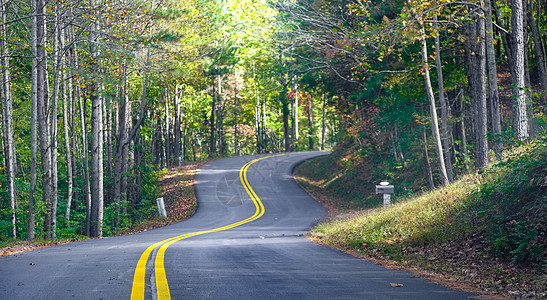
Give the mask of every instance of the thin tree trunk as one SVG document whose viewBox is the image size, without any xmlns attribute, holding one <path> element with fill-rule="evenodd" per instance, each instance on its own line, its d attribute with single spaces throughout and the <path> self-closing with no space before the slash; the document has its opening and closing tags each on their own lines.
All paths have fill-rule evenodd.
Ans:
<svg viewBox="0 0 547 300">
<path fill-rule="evenodd" d="M 524 13 L 523 0 L 511 0 L 511 19 L 512 29 L 511 33 L 512 37 L 512 57 L 511 66 L 513 77 L 513 83 L 514 89 L 513 93 L 516 100 L 514 123 L 516 136 L 520 140 L 526 139 L 529 135 L 528 129 L 527 102 L 525 91 L 525 72 L 524 68 L 525 64 L 525 57 L 524 24 Z"/>
<path fill-rule="evenodd" d="M 432 134 L 433 134 L 435 150 L 437 157 L 438 164 L 440 175 L 442 185 L 445 186 L 449 184 L 449 180 L 447 174 L 441 141 L 438 123 L 438 119 L 436 109 L 436 105 L 431 84 L 428 61 L 427 46 L 425 31 L 422 23 L 421 26 L 421 43 L 422 65 L 424 74 L 424 78 L 426 90 L 429 101 L 430 107 Z"/>
<path fill-rule="evenodd" d="M 539 31 L 537 26 L 535 20 L 533 13 L 533 0 L 530 0 L 529 4 L 529 8 L 526 13 L 528 20 L 528 25 L 531 31 L 534 44 L 535 53 L 536 55 L 539 74 L 540 84 L 540 88 L 543 93 L 547 93 L 547 69 L 545 57 L 545 51 Z"/>
<path fill-rule="evenodd" d="M 81 94 L 79 90 L 80 88 L 76 86 L 77 91 L 76 94 L 79 100 L 80 116 L 80 121 L 82 136 L 84 168 L 85 192 L 86 216 L 86 236 L 91 236 L 91 188 L 90 181 L 89 158 L 89 148 L 87 135 L 86 110 L 86 102 L 84 98 L 80 96 Z"/>
<path fill-rule="evenodd" d="M 293 112 L 294 116 L 294 137 L 296 145 L 300 144 L 299 143 L 299 108 L 298 89 L 298 85 L 295 79 L 294 86 L 294 90 L 295 94 L 294 101 L 294 108 Z"/>
<path fill-rule="evenodd" d="M 499 102 L 499 93 L 497 73 L 496 56 L 494 45 L 494 34 L 491 5 L 490 0 L 486 0 L 485 3 L 484 10 L 486 14 L 485 26 L 486 28 L 486 49 L 488 77 L 489 99 L 492 122 L 492 130 L 495 137 L 493 146 L 495 154 L 498 159 L 501 159 L 503 148 L 504 147 L 502 142 L 497 140 L 501 137 L 501 122 Z"/>
<path fill-rule="evenodd" d="M 61 14 L 59 5 L 55 4 L 54 15 L 55 13 L 55 26 L 53 40 L 53 53 L 54 57 L 53 70 L 53 91 L 50 116 L 51 152 L 51 158 L 52 189 L 51 194 L 52 203 L 51 214 L 51 238 L 56 238 L 58 195 L 58 155 L 58 127 L 57 123 L 58 115 L 58 106 L 60 94 L 60 89 L 62 66 L 62 62 L 63 58 L 61 49 L 63 48 L 61 37 L 62 36 L 61 27 L 60 14 Z"/>
<path fill-rule="evenodd" d="M 53 235 L 52 229 L 52 211 L 53 207 L 52 194 L 52 185 L 51 143 L 50 126 L 48 116 L 48 112 L 50 108 L 48 101 L 47 90 L 47 72 L 45 46 L 45 39 L 46 35 L 45 28 L 45 6 L 41 0 L 37 0 L 36 5 L 38 13 L 36 26 L 38 43 L 36 51 L 38 59 L 37 69 L 38 73 L 37 80 L 37 98 L 38 122 L 40 141 L 41 162 L 42 170 L 42 197 L 46 207 L 44 222 L 44 233 L 46 239 L 51 239 Z"/>
<path fill-rule="evenodd" d="M 236 156 L 239 156 L 239 152 L 238 131 L 238 109 L 239 111 L 238 104 L 238 91 L 237 86 L 238 74 L 237 69 L 235 69 L 234 86 L 234 152 Z"/>
<path fill-rule="evenodd" d="M 174 134 L 174 155 L 178 161 L 182 161 L 181 154 L 181 111 L 180 96 L 181 90 L 179 90 L 179 86 L 176 86 L 175 95 L 174 97 L 175 101 L 175 111 Z"/>
<path fill-rule="evenodd" d="M 13 115 L 13 102 L 10 84 L 11 80 L 10 69 L 10 54 L 8 48 L 7 13 L 7 4 L 5 4 L 0 7 L 3 23 L 1 27 L 3 34 L 1 42 L 2 54 L 3 59 L 2 64 L 3 72 L 3 95 L 2 99 L 4 112 L 3 116 L 4 130 L 4 141 L 6 150 L 6 168 L 8 183 L 8 195 L 10 208 L 11 212 L 10 217 L 10 221 L 12 228 L 12 237 L 13 239 L 17 238 L 16 215 L 16 196 L 15 179 L 17 168 L 14 134 Z"/>
<path fill-rule="evenodd" d="M 92 85 L 90 91 L 90 96 L 92 104 L 92 109 L 91 130 L 92 134 L 91 147 L 91 219 L 90 237 L 102 237 L 103 205 L 103 196 L 102 163 L 102 98 L 96 94 L 98 89 Z"/>
<path fill-rule="evenodd" d="M 31 165 L 30 176 L 29 199 L 28 219 L 27 228 L 27 240 L 31 241 L 35 239 L 35 220 L 34 193 L 36 189 L 37 177 L 37 145 L 38 141 L 37 124 L 38 96 L 39 98 L 38 83 L 38 78 L 39 74 L 38 70 L 39 66 L 38 48 L 40 47 L 39 39 L 39 31 L 38 27 L 39 23 L 37 8 L 40 1 L 31 0 L 30 2 L 32 18 L 31 45 L 32 60 L 31 77 L 31 146 Z"/>
<path fill-rule="evenodd" d="M 66 72 L 63 79 L 63 121 L 64 133 L 66 156 L 67 178 L 67 207 L 65 213 L 65 218 L 68 225 L 70 221 L 71 208 L 73 193 L 72 153 L 71 142 L 71 135 L 69 131 L 69 114 L 68 109 L 70 100 L 69 99 L 72 95 L 68 94 L 67 88 L 68 80 L 66 76 Z"/>
<path fill-rule="evenodd" d="M 321 145 L 321 149 L 322 151 L 325 150 L 325 143 L 326 125 L 326 97 L 327 96 L 323 95 L 323 99 L 322 116 L 322 126 Z"/>
<path fill-rule="evenodd" d="M 437 16 L 435 14 L 434 18 L 435 26 L 435 49 L 436 53 L 435 57 L 437 72 L 438 80 L 439 96 L 439 100 L 441 111 L 441 125 L 443 152 L 445 163 L 447 175 L 449 182 L 453 182 L 454 180 L 452 165 L 451 155 L 450 150 L 449 135 L 448 124 L 449 116 L 447 106 L 447 101 L 445 100 L 444 89 L 444 81 L 441 57 L 440 40 L 437 20 Z"/>
<path fill-rule="evenodd" d="M 222 78 L 219 74 L 218 79 L 218 100 L 217 117 L 218 139 L 219 147 L 219 152 L 221 156 L 224 155 L 225 149 L 225 145 L 223 127 L 223 106 L 222 83 Z"/>
<path fill-rule="evenodd" d="M 214 157 L 216 154 L 216 142 L 215 137 L 216 133 L 215 126 L 216 102 L 216 98 L 215 83 L 214 76 L 212 85 L 213 89 L 212 94 L 212 104 L 211 108 L 210 127 L 210 150 L 209 157 Z"/>
<path fill-rule="evenodd" d="M 282 104 L 283 124 L 284 144 L 284 151 L 288 153 L 291 149 L 290 148 L 291 144 L 290 139 L 289 116 L 289 109 L 287 100 L 283 98 L 282 100 L 281 98 Z M 281 97 L 285 96 L 282 93 Z"/>
<path fill-rule="evenodd" d="M 171 117 L 169 109 L 169 100 L 167 96 L 168 95 L 164 95 L 165 105 L 165 122 L 166 126 L 164 138 L 165 141 L 166 163 L 165 167 L 169 167 L 172 163 L 171 152 L 171 146 L 170 139 L 171 135 L 170 133 L 171 129 L 170 122 Z"/>
<path fill-rule="evenodd" d="M 309 99 L 308 104 L 308 117 L 309 129 L 308 133 L 309 145 L 309 149 L 312 150 L 314 149 L 314 145 L 313 134 L 314 130 L 313 125 L 312 103 L 311 99 Z"/>
</svg>

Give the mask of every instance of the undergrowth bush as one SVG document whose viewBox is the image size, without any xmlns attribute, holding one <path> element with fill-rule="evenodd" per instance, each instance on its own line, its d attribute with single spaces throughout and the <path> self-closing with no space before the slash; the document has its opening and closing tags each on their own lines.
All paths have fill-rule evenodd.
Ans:
<svg viewBox="0 0 547 300">
<path fill-rule="evenodd" d="M 543 135 L 535 141 L 527 145 L 523 145 L 510 154 L 507 159 L 494 165 L 487 170 L 487 174 L 479 192 L 474 195 L 478 200 L 476 209 L 482 214 L 485 221 L 489 226 L 486 235 L 492 244 L 492 252 L 501 258 L 509 258 L 516 263 L 534 266 L 544 269 L 547 265 L 547 136 Z"/>
</svg>

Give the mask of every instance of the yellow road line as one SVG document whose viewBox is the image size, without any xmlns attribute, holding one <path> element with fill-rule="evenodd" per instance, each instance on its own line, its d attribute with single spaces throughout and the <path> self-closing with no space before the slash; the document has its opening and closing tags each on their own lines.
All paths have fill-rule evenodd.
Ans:
<svg viewBox="0 0 547 300">
<path fill-rule="evenodd" d="M 190 233 L 170 238 L 154 244 L 150 246 L 143 252 L 137 264 L 134 275 L 131 297 L 131 300 L 143 300 L 145 292 L 145 283 L 146 265 L 150 255 L 158 246 L 160 247 L 156 255 L 155 262 L 155 272 L 157 296 L 157 300 L 171 299 L 168 283 L 166 276 L 164 263 L 165 251 L 170 245 L 178 241 L 191 237 L 203 234 L 222 231 L 236 227 L 253 221 L 259 218 L 263 215 L 265 210 L 262 202 L 248 183 L 247 174 L 248 168 L 253 164 L 261 160 L 285 154 L 279 154 L 270 156 L 259 158 L 246 163 L 240 170 L 240 180 L 248 194 L 251 198 L 255 206 L 255 213 L 250 217 L 235 223 L 230 224 L 225 226 L 209 230 Z"/>
</svg>

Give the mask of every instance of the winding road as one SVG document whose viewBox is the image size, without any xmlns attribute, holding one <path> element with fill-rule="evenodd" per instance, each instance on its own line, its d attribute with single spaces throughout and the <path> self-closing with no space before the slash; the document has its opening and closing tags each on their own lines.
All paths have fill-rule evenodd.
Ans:
<svg viewBox="0 0 547 300">
<path fill-rule="evenodd" d="M 448 289 L 402 271 L 388 270 L 372 263 L 308 241 L 304 236 L 308 229 L 327 215 L 325 210 L 295 183 L 291 175 L 294 168 L 299 162 L 327 153 L 321 152 L 301 152 L 288 154 L 264 156 L 247 156 L 222 159 L 209 163 L 196 174 L 196 192 L 199 208 L 193 217 L 183 222 L 137 234 L 104 239 L 89 240 L 44 248 L 0 258 L 0 299 L 444 299 L 467 299 L 475 295 Z M 389 283 L 400 283 L 403 287 L 392 287 Z"/>
</svg>

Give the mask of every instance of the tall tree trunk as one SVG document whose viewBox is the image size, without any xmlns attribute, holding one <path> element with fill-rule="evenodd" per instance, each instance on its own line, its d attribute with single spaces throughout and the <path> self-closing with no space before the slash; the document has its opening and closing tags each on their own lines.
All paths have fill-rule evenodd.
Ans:
<svg viewBox="0 0 547 300">
<path fill-rule="evenodd" d="M 83 151 L 83 161 L 84 173 L 85 187 L 84 185 L 85 193 L 86 217 L 86 227 L 85 234 L 90 237 L 91 234 L 91 186 L 90 182 L 89 159 L 89 152 L 88 135 L 86 117 L 87 116 L 86 109 L 87 104 L 85 98 L 81 96 L 80 87 L 76 84 L 76 95 L 79 100 L 80 126 L 81 126 Z"/>
<path fill-rule="evenodd" d="M 58 127 L 57 123 L 58 115 L 58 106 L 60 94 L 60 89 L 62 66 L 63 57 L 62 50 L 63 46 L 61 38 L 62 37 L 60 16 L 61 12 L 57 2 L 54 9 L 55 20 L 54 24 L 55 26 L 53 40 L 53 90 L 53 94 L 51 98 L 50 124 L 51 146 L 51 169 L 52 179 L 51 202 L 51 238 L 56 238 L 57 218 L 58 194 L 58 155 Z"/>
<path fill-rule="evenodd" d="M 283 93 L 281 96 L 282 107 L 283 121 L 284 146 L 284 150 L 285 152 L 289 152 L 291 147 L 290 136 L 289 120 L 289 116 L 290 112 L 289 111 L 288 102 L 285 97 L 287 95 Z"/>
<path fill-rule="evenodd" d="M 175 102 L 175 111 L 174 134 L 174 155 L 179 162 L 183 160 L 181 156 L 181 115 L 180 93 L 182 93 L 181 89 L 180 91 L 178 84 L 175 90 L 175 97 L 174 95 Z"/>
<path fill-rule="evenodd" d="M 293 112 L 294 132 L 294 141 L 297 146 L 299 143 L 299 108 L 298 89 L 298 85 L 296 81 L 296 76 L 294 79 L 294 94 L 295 92 L 294 101 Z"/>
<path fill-rule="evenodd" d="M 434 140 L 435 152 L 436 152 L 441 181 L 442 185 L 445 186 L 449 184 L 449 181 L 446 169 L 441 140 L 438 123 L 438 119 L 436 109 L 436 105 L 432 87 L 430 77 L 428 59 L 426 38 L 425 31 L 423 24 L 421 24 L 421 47 L 422 65 L 424 76 L 425 86 L 430 106 L 431 121 L 432 132 Z"/>
<path fill-rule="evenodd" d="M 15 180 L 17 165 L 14 136 L 13 113 L 13 102 L 10 84 L 11 80 L 10 69 L 10 54 L 8 48 L 7 13 L 7 3 L 6 3 L 0 7 L 1 20 L 3 21 L 1 28 L 3 35 L 1 40 L 2 56 L 2 71 L 3 75 L 2 78 L 3 95 L 2 99 L 3 105 L 3 112 L 4 142 L 6 150 L 5 156 L 6 164 L 6 170 L 8 182 L 8 196 L 11 213 L 10 214 L 10 221 L 12 228 L 12 238 L 17 238 L 16 215 L 16 195 Z"/>
<path fill-rule="evenodd" d="M 103 149 L 102 140 L 102 98 L 98 94 L 98 89 L 96 85 L 91 85 L 90 91 L 90 95 L 92 106 L 91 130 L 92 134 L 91 145 L 91 206 L 90 237 L 102 237 L 103 213 L 103 184 L 102 169 L 103 165 L 102 160 Z"/>
<path fill-rule="evenodd" d="M 308 105 L 308 122 L 309 128 L 308 135 L 309 145 L 309 149 L 312 150 L 314 149 L 314 144 L 313 135 L 314 131 L 313 124 L 312 103 L 311 98 L 310 100 L 309 98 Z"/>
<path fill-rule="evenodd" d="M 222 78 L 219 74 L 218 79 L 218 102 L 217 115 L 217 119 L 218 125 L 217 123 L 218 134 L 219 152 L 221 156 L 224 155 L 225 149 L 224 133 L 223 128 L 223 105 L 222 82 Z"/>
<path fill-rule="evenodd" d="M 41 47 L 39 39 L 39 18 L 37 8 L 41 1 L 30 0 L 32 18 L 31 41 L 32 64 L 31 73 L 31 143 L 31 165 L 30 176 L 29 199 L 28 221 L 27 228 L 27 240 L 31 241 L 35 239 L 35 220 L 34 193 L 36 189 L 37 177 L 37 153 L 38 135 L 37 131 L 38 115 L 38 99 L 39 95 L 38 84 L 38 78 L 39 74 L 38 70 L 40 60 L 38 50 Z"/>
<path fill-rule="evenodd" d="M 238 104 L 238 91 L 237 86 L 238 82 L 238 71 L 239 70 L 235 69 L 234 84 L 234 152 L 236 156 L 239 156 L 239 152 L 238 131 L 238 109 L 239 111 Z"/>
<path fill-rule="evenodd" d="M 514 123 L 516 136 L 520 140 L 526 139 L 529 135 L 528 129 L 527 102 L 525 91 L 525 72 L 524 68 L 525 64 L 525 57 L 524 24 L 524 13 L 523 0 L 511 0 L 511 19 L 512 29 L 511 33 L 512 39 L 512 59 L 510 64 L 513 76 L 513 83 L 514 89 L 513 94 L 516 100 Z"/>
<path fill-rule="evenodd" d="M 127 76 L 126 66 L 124 62 L 123 71 L 124 69 L 123 86 L 121 91 L 118 113 L 117 135 L 114 158 L 114 185 L 113 200 L 116 217 L 114 223 L 115 227 L 119 226 L 122 217 L 120 216 L 122 203 L 124 196 L 124 179 L 126 176 L 127 167 L 128 145 L 124 143 L 128 138 L 129 117 L 131 110 L 131 104 L 128 97 L 129 91 Z"/>
<path fill-rule="evenodd" d="M 87 83 L 88 87 L 88 97 L 90 98 L 92 107 L 91 112 L 92 115 L 91 120 L 91 207 L 90 221 L 90 237 L 102 237 L 103 229 L 104 190 L 103 183 L 103 131 L 102 124 L 103 100 L 99 90 L 99 84 L 94 80 L 90 80 L 91 82 Z M 94 21 L 90 27 L 89 42 L 89 52 L 91 56 L 91 76 L 98 74 L 99 70 L 98 61 L 99 50 L 95 45 L 98 39 L 98 34 L 100 30 L 98 21 Z"/>
<path fill-rule="evenodd" d="M 434 18 L 435 26 L 435 57 L 438 80 L 439 96 L 439 100 L 441 111 L 441 132 L 443 151 L 444 156 L 447 175 L 449 182 L 453 182 L 454 180 L 451 157 L 450 148 L 448 123 L 449 117 L 448 111 L 447 104 L 444 93 L 444 81 L 441 57 L 440 41 L 438 25 L 437 21 L 437 17 L 435 14 Z"/>
<path fill-rule="evenodd" d="M 486 14 L 485 24 L 486 30 L 486 49 L 488 77 L 489 99 L 492 123 L 492 131 L 495 136 L 493 145 L 495 154 L 498 159 L 502 158 L 503 143 L 497 140 L 501 137 L 501 122 L 499 100 L 499 93 L 497 73 L 496 56 L 494 41 L 494 33 L 492 15 L 492 10 L 490 0 L 488 0 L 483 3 L 485 3 L 484 10 Z"/>
<path fill-rule="evenodd" d="M 325 143 L 326 125 L 326 97 L 327 96 L 323 95 L 322 118 L 322 125 L 321 144 L 321 149 L 322 151 L 325 150 Z"/>
<path fill-rule="evenodd" d="M 37 38 L 38 42 L 36 51 L 38 59 L 37 68 L 37 114 L 40 142 L 41 161 L 42 171 L 42 197 L 46 207 L 44 222 L 44 234 L 46 239 L 50 239 L 53 237 L 52 218 L 52 211 L 53 207 L 52 192 L 53 182 L 52 184 L 51 143 L 50 126 L 48 117 L 50 108 L 48 99 L 47 88 L 48 83 L 45 47 L 46 32 L 45 15 L 45 5 L 41 0 L 37 0 L 35 4 L 37 8 Z"/>
<path fill-rule="evenodd" d="M 543 97 L 547 97 L 547 69 L 545 55 L 545 49 L 543 44 L 541 35 L 539 31 L 539 26 L 536 25 L 536 21 L 533 14 L 534 6 L 533 7 L 534 1 L 530 0 L 529 3 L 527 13 L 528 25 L 530 29 L 534 43 L 534 47 L 537 60 L 538 70 L 539 74 L 540 88 L 544 95 Z"/>
<path fill-rule="evenodd" d="M 170 124 L 171 120 L 171 117 L 169 109 L 169 98 L 166 93 L 163 96 L 165 103 L 165 124 L 166 128 L 164 134 L 166 158 L 166 162 L 165 167 L 169 167 L 172 163 L 171 150 L 171 144 L 170 140 L 171 134 L 171 128 Z"/>
<path fill-rule="evenodd" d="M 216 105 L 216 98 L 215 81 L 213 76 L 213 81 L 212 85 L 213 89 L 212 94 L 212 104 L 211 108 L 210 125 L 210 150 L 209 157 L 214 157 L 216 154 L 216 141 L 215 137 L 216 133 L 215 123 Z"/>
<path fill-rule="evenodd" d="M 69 131 L 69 119 L 70 117 L 68 108 L 70 105 L 72 95 L 68 91 L 68 87 L 69 81 L 66 75 L 66 72 L 63 72 L 63 121 L 64 133 L 66 156 L 67 180 L 67 207 L 65 213 L 65 218 L 68 225 L 70 220 L 72 200 L 73 194 L 73 175 L 71 139 L 71 134 Z"/>
<path fill-rule="evenodd" d="M 469 42 L 466 43 L 467 46 L 466 57 L 469 87 L 471 98 L 474 108 L 473 120 L 475 137 L 475 167 L 478 169 L 485 167 L 489 162 L 488 151 L 487 128 L 486 82 L 486 57 L 485 34 L 485 24 L 484 16 L 476 16 L 475 21 L 468 27 L 469 35 Z"/>
<path fill-rule="evenodd" d="M 261 116 L 260 103 L 260 99 L 258 95 L 258 93 L 256 93 L 256 97 L 255 114 L 255 118 L 256 138 L 256 143 L 257 153 L 259 154 L 263 153 L 261 137 L 262 139 L 261 126 Z"/>
</svg>

